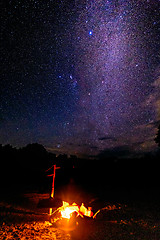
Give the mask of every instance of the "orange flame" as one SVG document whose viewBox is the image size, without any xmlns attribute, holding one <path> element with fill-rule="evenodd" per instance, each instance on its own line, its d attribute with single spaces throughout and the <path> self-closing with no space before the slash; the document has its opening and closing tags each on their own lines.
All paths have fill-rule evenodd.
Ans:
<svg viewBox="0 0 160 240">
<path fill-rule="evenodd" d="M 63 200 L 63 204 L 61 212 L 60 210 L 62 218 L 66 218 L 70 219 L 71 216 L 73 212 L 77 212 L 78 214 L 79 210 L 79 206 L 75 203 L 71 204 L 73 205 L 69 205 L 69 203 L 68 203 L 64 201 Z"/>
<path fill-rule="evenodd" d="M 82 205 L 80 207 L 75 203 L 74 203 L 71 205 L 68 204 L 70 203 L 63 201 L 63 205 L 60 209 L 60 211 L 62 218 L 65 218 L 70 219 L 71 216 L 73 212 L 76 212 L 78 216 L 79 215 L 83 216 L 92 217 L 93 215 L 93 214 L 90 207 L 87 209 L 82 202 Z"/>
</svg>

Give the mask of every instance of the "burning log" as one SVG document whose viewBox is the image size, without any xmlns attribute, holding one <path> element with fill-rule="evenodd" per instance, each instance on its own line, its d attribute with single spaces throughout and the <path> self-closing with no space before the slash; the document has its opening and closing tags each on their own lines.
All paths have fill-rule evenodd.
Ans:
<svg viewBox="0 0 160 240">
<path fill-rule="evenodd" d="M 75 203 L 74 203 L 71 205 L 68 204 L 70 203 L 63 201 L 63 206 L 61 208 L 63 209 L 60 209 L 60 211 L 62 218 L 65 218 L 70 219 L 72 215 L 72 213 L 76 212 L 75 213 L 79 214 L 79 206 Z"/>
<path fill-rule="evenodd" d="M 54 211 L 50 217 L 50 221 L 52 224 L 56 224 L 59 227 L 64 230 L 73 230 L 78 225 L 78 221 L 77 219 L 78 217 L 85 218 L 91 218 L 93 217 L 93 213 L 90 206 L 88 209 L 87 209 L 82 202 L 81 206 L 80 206 L 75 203 L 74 202 L 71 206 L 68 202 L 63 201 L 63 205 Z"/>
</svg>

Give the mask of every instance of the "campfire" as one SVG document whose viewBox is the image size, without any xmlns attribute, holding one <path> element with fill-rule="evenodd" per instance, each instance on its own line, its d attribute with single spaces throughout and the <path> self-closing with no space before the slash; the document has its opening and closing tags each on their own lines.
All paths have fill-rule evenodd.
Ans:
<svg viewBox="0 0 160 240">
<path fill-rule="evenodd" d="M 98 213 L 99 213 L 104 210 L 111 210 L 120 209 L 120 207 L 116 207 L 115 205 L 111 206 L 107 206 L 100 209 L 93 215 L 92 208 L 90 207 L 86 208 L 83 203 L 80 205 L 76 204 L 75 202 L 71 204 L 67 202 L 60 199 L 58 199 L 54 198 L 54 183 L 55 179 L 56 169 L 60 169 L 60 167 L 56 167 L 56 165 L 53 165 L 52 167 L 45 171 L 47 172 L 51 169 L 53 169 L 53 174 L 47 175 L 53 177 L 51 194 L 48 202 L 50 206 L 49 211 L 49 218 L 51 223 L 56 225 L 64 230 L 71 231 L 75 229 L 76 225 L 81 225 L 78 223 L 87 221 L 88 223 L 87 219 L 95 219 Z M 58 207 L 53 213 L 52 211 L 54 207 Z M 81 221 L 80 219 L 85 219 Z"/>
<path fill-rule="evenodd" d="M 76 217 L 81 216 L 82 218 L 87 217 L 91 218 L 93 215 L 93 211 L 92 213 L 91 207 L 86 208 L 82 202 L 81 206 L 77 205 L 79 204 L 74 203 L 71 205 L 67 202 L 63 201 L 63 205 L 62 206 L 58 208 L 52 213 L 52 208 L 49 209 L 49 211 L 50 219 L 52 223 L 57 221 L 66 219 L 70 220 L 72 217 L 72 221 L 74 217 Z M 55 202 L 54 193 L 54 183 L 55 179 L 56 169 L 58 169 L 61 167 L 56 167 L 56 165 L 53 165 L 52 167 L 45 171 L 47 172 L 51 169 L 53 168 L 53 174 L 47 175 L 53 177 L 52 185 L 51 196 L 51 200 L 52 198 Z M 55 216 L 58 215 L 58 217 Z"/>
<path fill-rule="evenodd" d="M 75 212 L 78 216 L 79 214 L 79 206 L 75 203 L 74 203 L 71 205 L 68 204 L 70 203 L 63 201 L 63 205 L 60 209 L 61 217 L 64 218 L 70 219 L 73 212 Z"/>
<path fill-rule="evenodd" d="M 76 203 L 70 204 L 67 202 L 63 201 L 63 205 L 55 210 L 50 217 L 50 220 L 52 224 L 57 224 L 58 226 L 59 227 L 64 229 L 65 230 L 69 230 L 75 228 L 77 224 L 78 226 L 78 220 L 77 222 L 78 217 L 83 218 L 91 218 L 93 217 L 93 213 L 91 209 L 91 207 L 86 208 L 82 202 L 81 206 L 80 206 L 77 204 Z"/>
<path fill-rule="evenodd" d="M 61 214 L 62 218 L 66 218 L 71 219 L 69 218 L 73 215 L 71 214 L 75 212 L 77 215 L 78 216 L 80 215 L 82 217 L 86 216 L 87 217 L 92 217 L 93 215 L 92 210 L 91 212 L 91 207 L 87 207 L 89 208 L 87 209 L 82 202 L 81 206 L 79 206 L 75 203 L 74 202 L 71 206 L 68 202 L 63 201 L 63 206 L 59 208 L 59 210 Z"/>
</svg>

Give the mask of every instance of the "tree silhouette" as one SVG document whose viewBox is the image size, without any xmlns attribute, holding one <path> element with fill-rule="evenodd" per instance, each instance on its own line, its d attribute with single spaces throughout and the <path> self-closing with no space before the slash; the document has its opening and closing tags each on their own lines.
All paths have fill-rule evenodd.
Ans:
<svg viewBox="0 0 160 240">
<path fill-rule="evenodd" d="M 25 151 L 29 152 L 29 153 L 41 155 L 42 153 L 42 155 L 46 154 L 47 151 L 46 150 L 43 145 L 36 143 L 31 143 L 33 144 L 28 144 L 25 148 L 24 146 Z"/>
<path fill-rule="evenodd" d="M 158 133 L 156 135 L 155 140 L 154 138 L 155 141 L 158 145 L 160 148 L 160 124 L 158 127 Z"/>
</svg>

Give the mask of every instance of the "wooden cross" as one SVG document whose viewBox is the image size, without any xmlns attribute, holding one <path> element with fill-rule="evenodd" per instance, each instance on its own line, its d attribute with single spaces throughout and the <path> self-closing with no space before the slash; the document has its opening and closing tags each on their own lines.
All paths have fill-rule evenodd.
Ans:
<svg viewBox="0 0 160 240">
<path fill-rule="evenodd" d="M 60 169 L 60 167 L 56 167 L 56 165 L 53 165 L 52 167 L 47 170 L 46 171 L 46 172 L 53 168 L 53 174 L 47 175 L 48 177 L 52 176 L 53 178 L 52 184 L 52 188 L 50 197 L 53 198 L 54 198 L 54 194 L 55 190 L 54 191 L 55 186 L 54 188 L 55 184 L 55 181 L 56 169 Z M 52 208 L 49 209 L 49 213 L 51 216 L 52 212 Z"/>
</svg>

